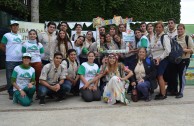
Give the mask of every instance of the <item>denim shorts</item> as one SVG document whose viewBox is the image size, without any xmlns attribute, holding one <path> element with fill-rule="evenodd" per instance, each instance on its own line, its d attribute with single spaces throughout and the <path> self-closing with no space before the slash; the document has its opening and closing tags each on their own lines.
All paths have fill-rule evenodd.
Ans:
<svg viewBox="0 0 194 126">
<path fill-rule="evenodd" d="M 168 61 L 166 57 L 164 60 L 163 58 L 162 62 L 161 60 L 158 66 L 157 67 L 157 76 L 163 75 L 166 69 L 169 62 Z"/>
</svg>

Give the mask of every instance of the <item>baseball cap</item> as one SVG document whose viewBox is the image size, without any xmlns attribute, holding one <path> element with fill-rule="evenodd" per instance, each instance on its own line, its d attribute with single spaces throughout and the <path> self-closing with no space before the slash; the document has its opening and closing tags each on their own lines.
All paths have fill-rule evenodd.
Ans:
<svg viewBox="0 0 194 126">
<path fill-rule="evenodd" d="M 10 26 L 15 24 L 18 25 L 19 25 L 18 21 L 12 20 L 10 22 Z"/>
<path fill-rule="evenodd" d="M 31 58 L 31 54 L 29 53 L 24 53 L 22 57 L 27 57 Z"/>
</svg>

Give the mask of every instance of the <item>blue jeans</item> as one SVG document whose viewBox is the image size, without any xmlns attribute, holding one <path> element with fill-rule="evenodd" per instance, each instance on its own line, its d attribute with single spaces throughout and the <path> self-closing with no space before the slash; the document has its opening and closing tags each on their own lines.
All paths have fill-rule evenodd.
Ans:
<svg viewBox="0 0 194 126">
<path fill-rule="evenodd" d="M 65 92 L 69 92 L 68 93 L 71 91 L 72 85 L 71 81 L 65 79 L 64 84 L 64 88 Z"/>
<path fill-rule="evenodd" d="M 144 98 L 148 98 L 149 96 L 150 82 L 148 81 L 143 81 L 145 82 L 138 83 L 137 86 L 138 91 L 142 93 L 144 97 Z"/>
<path fill-rule="evenodd" d="M 55 94 L 59 97 L 63 97 L 65 94 L 65 87 L 63 83 L 61 86 L 60 84 L 60 90 L 56 91 L 58 92 L 53 91 L 45 86 L 43 85 L 39 85 L 39 95 L 40 97 L 44 97 L 49 94 L 50 95 Z"/>
<path fill-rule="evenodd" d="M 9 95 L 13 95 L 13 86 L 11 82 L 11 79 L 12 73 L 15 67 L 21 64 L 23 62 L 18 62 L 6 61 L 6 74 L 7 86 L 7 90 L 9 94 Z"/>
</svg>

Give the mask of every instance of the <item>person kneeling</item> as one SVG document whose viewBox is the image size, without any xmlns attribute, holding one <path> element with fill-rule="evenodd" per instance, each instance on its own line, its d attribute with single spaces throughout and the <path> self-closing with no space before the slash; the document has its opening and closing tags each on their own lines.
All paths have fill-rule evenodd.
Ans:
<svg viewBox="0 0 194 126">
<path fill-rule="evenodd" d="M 40 100 L 39 104 L 42 105 L 46 104 L 45 103 L 45 97 L 46 95 L 53 96 L 53 95 L 57 97 L 57 101 L 62 101 L 65 95 L 65 91 L 64 80 L 66 77 L 66 70 L 61 64 L 63 55 L 59 52 L 57 52 L 54 54 L 54 58 L 53 62 L 48 64 L 44 66 L 41 72 L 41 75 L 39 79 L 40 80 L 39 93 Z"/>
<path fill-rule="evenodd" d="M 132 85 L 133 86 L 137 85 L 137 90 L 139 94 L 137 94 L 147 102 L 151 100 L 150 97 L 150 93 L 154 91 L 153 90 L 157 88 L 156 75 L 156 70 L 154 64 L 154 63 L 151 59 L 146 57 L 147 56 L 146 49 L 144 48 L 140 48 L 138 53 L 138 57 L 135 62 L 135 64 L 136 64 L 132 70 L 133 70 L 134 76 L 130 78 L 132 79 L 130 80 Z M 141 97 L 142 96 L 144 97 Z"/>
<path fill-rule="evenodd" d="M 35 86 L 32 84 L 35 84 L 35 72 L 34 68 L 33 68 L 29 65 L 31 60 L 31 55 L 28 53 L 24 53 L 22 58 L 22 62 L 24 62 L 20 65 L 15 67 L 13 72 L 12 75 L 11 81 L 12 81 L 14 88 L 13 102 L 15 103 L 19 103 L 23 106 L 30 106 L 32 101 L 33 96 L 35 92 Z"/>
<path fill-rule="evenodd" d="M 94 79 L 97 75 L 99 73 L 99 69 L 98 65 L 94 63 L 95 55 L 95 53 L 91 51 L 87 55 L 88 61 L 81 64 L 81 65 L 78 70 L 78 74 L 80 75 L 80 86 L 79 86 L 82 98 L 87 102 L 98 101 L 102 100 L 101 99 L 101 93 L 98 87 L 98 83 L 99 79 L 94 80 Z"/>
</svg>

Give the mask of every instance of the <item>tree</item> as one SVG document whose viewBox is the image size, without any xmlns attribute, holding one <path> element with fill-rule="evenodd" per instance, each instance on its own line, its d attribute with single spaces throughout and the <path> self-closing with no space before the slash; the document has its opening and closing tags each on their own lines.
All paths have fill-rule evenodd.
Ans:
<svg viewBox="0 0 194 126">
<path fill-rule="evenodd" d="M 34 22 L 39 22 L 39 0 L 31 0 L 31 21 Z"/>
</svg>

